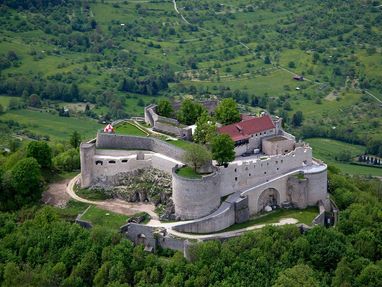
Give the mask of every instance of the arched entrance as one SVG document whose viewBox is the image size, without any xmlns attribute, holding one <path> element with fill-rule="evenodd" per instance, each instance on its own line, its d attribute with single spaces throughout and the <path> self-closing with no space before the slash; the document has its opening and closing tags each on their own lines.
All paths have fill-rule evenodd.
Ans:
<svg viewBox="0 0 382 287">
<path fill-rule="evenodd" d="M 136 244 L 141 244 L 146 245 L 146 236 L 143 234 L 138 234 L 136 242 Z"/>
<path fill-rule="evenodd" d="M 258 201 L 258 212 L 263 211 L 266 206 L 269 206 L 273 208 L 280 205 L 280 197 L 279 193 L 276 189 L 272 188 L 267 188 L 269 189 L 265 189 L 260 195 Z"/>
</svg>

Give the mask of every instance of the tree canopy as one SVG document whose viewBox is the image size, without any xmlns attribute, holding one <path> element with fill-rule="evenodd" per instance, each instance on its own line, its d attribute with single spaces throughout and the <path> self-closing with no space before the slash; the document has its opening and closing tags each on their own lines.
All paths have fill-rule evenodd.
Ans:
<svg viewBox="0 0 382 287">
<path fill-rule="evenodd" d="M 33 141 L 28 144 L 27 149 L 27 157 L 31 157 L 35 158 L 42 168 L 49 168 L 51 165 L 52 157 L 52 153 L 51 149 L 47 143 L 42 141 Z"/>
<path fill-rule="evenodd" d="M 234 160 L 235 156 L 234 147 L 234 143 L 230 137 L 228 135 L 224 134 L 220 134 L 213 138 L 211 146 L 212 150 L 212 155 L 213 159 L 217 161 L 219 166 L 228 163 L 233 160 Z"/>
<path fill-rule="evenodd" d="M 159 115 L 165 117 L 170 118 L 174 116 L 174 111 L 172 106 L 169 100 L 163 99 L 164 100 L 160 100 L 157 106 L 156 111 Z"/>
<path fill-rule="evenodd" d="M 193 139 L 196 143 L 203 144 L 209 143 L 217 133 L 217 130 L 215 120 L 205 112 L 198 119 L 197 118 L 195 131 L 193 135 Z"/>
<path fill-rule="evenodd" d="M 201 167 L 207 164 L 211 161 L 212 157 L 211 153 L 203 146 L 198 144 L 194 144 L 190 146 L 189 146 L 185 152 L 184 157 L 185 162 L 192 166 L 193 167 L 195 172 Z"/>
<path fill-rule="evenodd" d="M 180 109 L 178 113 L 178 118 L 180 122 L 189 125 L 195 124 L 196 121 L 206 110 L 201 104 L 196 102 L 191 99 L 185 99 L 182 103 Z"/>
<path fill-rule="evenodd" d="M 222 100 L 217 107 L 215 111 L 216 115 L 217 121 L 224 125 L 235 123 L 240 121 L 240 113 L 238 109 L 237 104 L 232 98 L 228 98 L 223 100 Z"/>
</svg>

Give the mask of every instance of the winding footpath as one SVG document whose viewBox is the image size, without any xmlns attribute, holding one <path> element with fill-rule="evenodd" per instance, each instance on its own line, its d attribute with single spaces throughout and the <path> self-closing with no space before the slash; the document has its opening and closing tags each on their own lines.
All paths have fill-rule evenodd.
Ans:
<svg viewBox="0 0 382 287">
<path fill-rule="evenodd" d="M 80 174 L 79 174 L 70 180 L 66 188 L 66 193 L 73 199 L 77 201 L 93 205 L 109 211 L 127 215 L 133 215 L 140 212 L 145 212 L 149 214 L 151 218 L 147 225 L 152 227 L 165 228 L 169 234 L 180 238 L 201 240 L 219 238 L 226 238 L 238 236 L 246 232 L 260 229 L 268 225 L 280 226 L 288 224 L 297 224 L 299 220 L 292 218 L 282 218 L 278 223 L 268 224 L 260 224 L 236 230 L 209 234 L 194 234 L 182 233 L 175 230 L 172 227 L 192 221 L 186 221 L 165 223 L 160 221 L 157 215 L 154 211 L 155 207 L 153 204 L 141 203 L 129 203 L 125 201 L 116 199 L 101 201 L 93 201 L 78 196 L 74 191 L 74 187 L 78 182 L 80 178 Z"/>
</svg>

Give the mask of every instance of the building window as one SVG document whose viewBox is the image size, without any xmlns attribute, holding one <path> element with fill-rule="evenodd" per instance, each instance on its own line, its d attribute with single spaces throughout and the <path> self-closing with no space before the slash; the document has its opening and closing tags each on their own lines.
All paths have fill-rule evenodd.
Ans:
<svg viewBox="0 0 382 287">
<path fill-rule="evenodd" d="M 98 161 L 95 162 L 96 165 L 103 165 L 103 161 L 98 160 Z"/>
<path fill-rule="evenodd" d="M 263 133 L 266 134 L 266 131 Z"/>
<path fill-rule="evenodd" d="M 264 173 L 265 174 L 267 174 L 266 170 Z"/>
<path fill-rule="evenodd" d="M 234 171 L 237 172 L 237 169 L 235 167 Z"/>
<path fill-rule="evenodd" d="M 109 164 L 115 164 L 116 163 L 115 160 L 111 160 L 110 159 Z"/>
<path fill-rule="evenodd" d="M 237 177 L 235 177 L 235 181 L 237 181 Z"/>
<path fill-rule="evenodd" d="M 248 171 L 248 167 L 246 167 L 245 170 Z"/>
<path fill-rule="evenodd" d="M 281 163 L 283 163 L 283 160 L 281 160 Z"/>
<path fill-rule="evenodd" d="M 129 161 L 126 159 L 121 160 L 122 163 L 127 163 Z"/>
<path fill-rule="evenodd" d="M 279 169 L 280 168 L 277 168 L 277 172 Z"/>
<path fill-rule="evenodd" d="M 251 174 L 249 172 L 249 177 L 251 177 Z"/>
<path fill-rule="evenodd" d="M 278 161 L 275 161 L 276 164 L 278 164 Z"/>
</svg>

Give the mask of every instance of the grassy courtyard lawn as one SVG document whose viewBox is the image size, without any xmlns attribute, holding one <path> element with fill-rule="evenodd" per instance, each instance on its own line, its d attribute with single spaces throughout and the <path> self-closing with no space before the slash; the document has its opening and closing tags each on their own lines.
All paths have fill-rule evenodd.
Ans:
<svg viewBox="0 0 382 287">
<path fill-rule="evenodd" d="M 83 220 L 85 220 L 91 222 L 93 226 L 100 226 L 104 228 L 108 229 L 112 231 L 118 231 L 121 226 L 127 223 L 127 221 L 129 217 L 128 216 L 115 213 L 105 210 L 98 208 L 95 206 L 91 206 L 81 218 Z"/>
<path fill-rule="evenodd" d="M 112 198 L 109 196 L 101 190 L 99 189 L 88 189 L 86 188 L 82 189 L 77 186 L 75 188 L 76 194 L 82 198 L 84 198 L 90 200 L 104 200 Z"/>
<path fill-rule="evenodd" d="M 165 141 L 168 143 L 183 149 L 186 149 L 192 145 L 193 143 L 191 142 L 179 139 L 177 140 L 171 140 Z"/>
<path fill-rule="evenodd" d="M 179 169 L 178 169 L 176 173 L 180 176 L 187 178 L 194 179 L 198 179 L 202 178 L 202 176 L 194 171 L 194 169 L 190 167 L 186 166 Z"/>
<path fill-rule="evenodd" d="M 68 140 L 73 132 L 76 131 L 80 134 L 83 140 L 91 139 L 102 126 L 94 120 L 88 118 L 68 117 L 59 117 L 58 115 L 52 114 L 44 110 L 40 111 L 36 110 L 23 109 L 21 110 L 13 110 L 0 115 L 0 120 L 13 120 L 26 126 L 26 129 L 40 135 L 46 135 L 55 140 Z"/>
<path fill-rule="evenodd" d="M 382 169 L 378 168 L 364 166 L 354 165 L 349 163 L 345 163 L 339 162 L 334 159 L 336 155 L 342 151 L 350 151 L 352 157 L 356 157 L 361 154 L 365 153 L 365 147 L 363 146 L 346 143 L 339 141 L 330 139 L 322 138 L 309 138 L 304 141 L 308 142 L 313 149 L 313 153 L 314 157 L 322 160 L 326 163 L 334 166 L 340 169 L 344 173 L 356 175 L 373 176 L 382 176 Z"/>
<path fill-rule="evenodd" d="M 251 219 L 246 222 L 241 223 L 233 225 L 220 232 L 231 231 L 249 227 L 254 225 L 267 224 L 278 223 L 281 219 L 288 218 L 292 218 L 297 219 L 299 223 L 303 223 L 311 226 L 313 220 L 318 214 L 318 207 L 309 207 L 303 210 L 295 209 L 278 209 L 262 216 L 255 218 Z"/>
<path fill-rule="evenodd" d="M 147 134 L 132 124 L 130 123 L 124 123 L 122 124 L 117 126 L 116 129 L 116 133 L 121 134 L 137 136 L 147 136 Z"/>
</svg>

